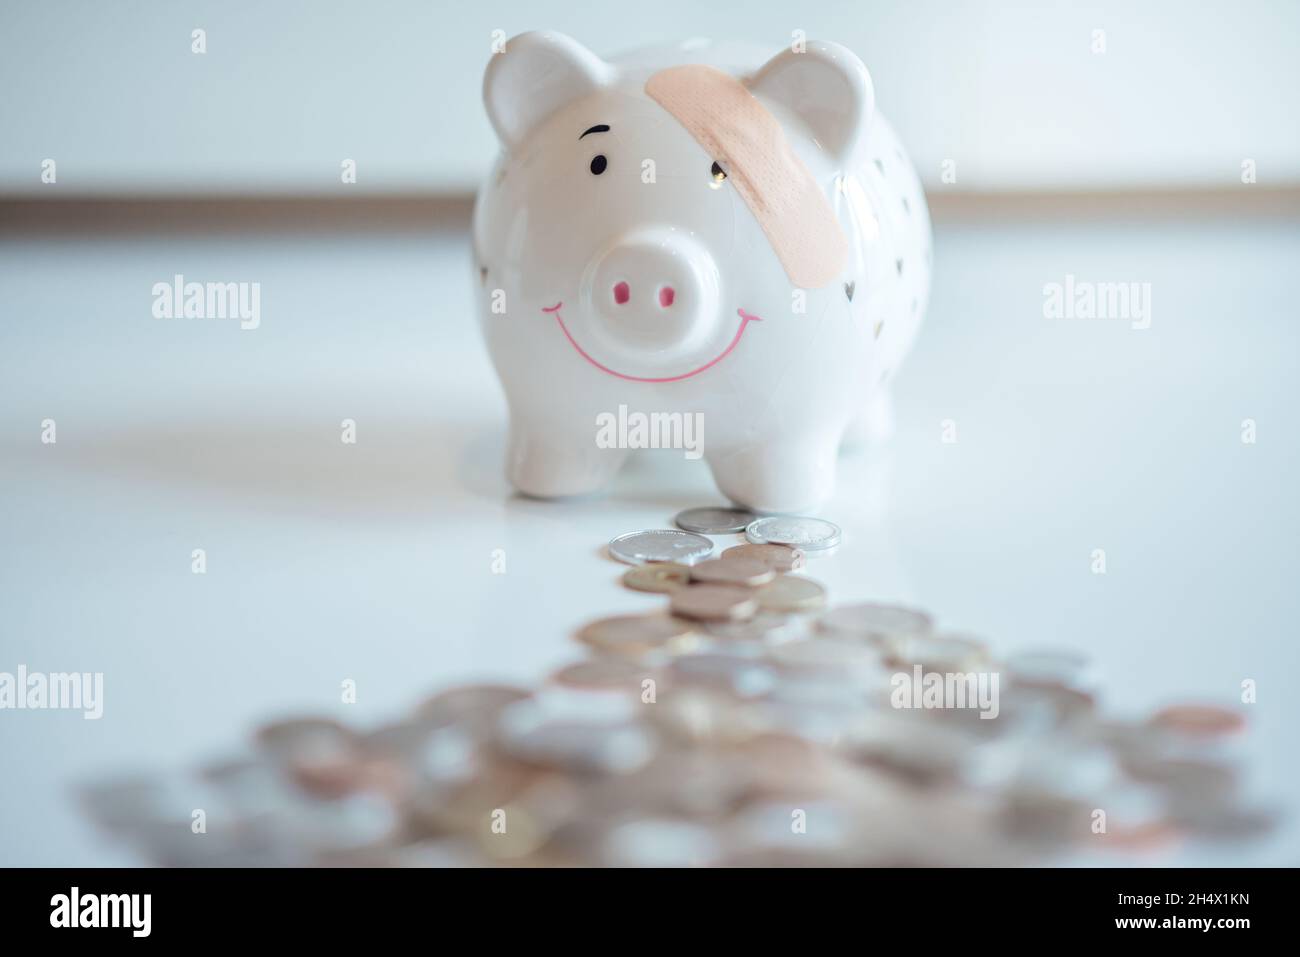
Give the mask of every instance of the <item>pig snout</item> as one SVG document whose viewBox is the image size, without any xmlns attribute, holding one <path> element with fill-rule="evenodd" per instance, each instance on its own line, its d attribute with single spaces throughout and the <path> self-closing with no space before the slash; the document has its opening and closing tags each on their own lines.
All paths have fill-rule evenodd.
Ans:
<svg viewBox="0 0 1300 957">
<path fill-rule="evenodd" d="M 655 349 L 689 349 L 693 344 L 707 340 L 718 320 L 720 279 L 717 265 L 707 249 L 690 237 L 669 228 L 638 231 L 621 238 L 592 260 L 583 279 L 583 297 L 601 337 L 624 348 Z"/>
</svg>

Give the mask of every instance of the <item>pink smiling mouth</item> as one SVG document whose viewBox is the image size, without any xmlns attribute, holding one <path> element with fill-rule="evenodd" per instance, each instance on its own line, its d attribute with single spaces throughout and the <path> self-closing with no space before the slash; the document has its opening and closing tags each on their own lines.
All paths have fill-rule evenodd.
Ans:
<svg viewBox="0 0 1300 957">
<path fill-rule="evenodd" d="M 609 368 L 598 361 L 585 351 L 576 341 L 567 328 L 560 313 L 563 302 L 558 302 L 555 306 L 541 308 L 544 313 L 554 314 L 565 337 L 577 352 L 592 365 L 606 373 L 625 380 L 641 382 L 660 383 L 680 381 L 694 376 L 705 371 L 718 363 L 733 351 L 740 341 L 750 321 L 761 321 L 761 317 L 748 313 L 742 308 L 736 310 L 741 321 L 734 337 L 724 350 L 708 362 L 688 372 L 676 376 L 660 377 L 643 377 L 628 375 Z"/>
</svg>

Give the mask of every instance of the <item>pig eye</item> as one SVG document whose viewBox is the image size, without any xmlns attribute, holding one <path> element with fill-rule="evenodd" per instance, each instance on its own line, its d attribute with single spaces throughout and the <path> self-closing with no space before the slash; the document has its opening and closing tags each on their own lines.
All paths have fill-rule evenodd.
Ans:
<svg viewBox="0 0 1300 957">
<path fill-rule="evenodd" d="M 607 161 L 605 156 L 598 154 L 591 161 L 589 169 L 593 175 L 600 175 L 607 169 Z"/>
<path fill-rule="evenodd" d="M 711 170 L 711 177 L 715 184 L 721 184 L 727 177 L 726 173 L 716 161 L 712 163 Z"/>
</svg>

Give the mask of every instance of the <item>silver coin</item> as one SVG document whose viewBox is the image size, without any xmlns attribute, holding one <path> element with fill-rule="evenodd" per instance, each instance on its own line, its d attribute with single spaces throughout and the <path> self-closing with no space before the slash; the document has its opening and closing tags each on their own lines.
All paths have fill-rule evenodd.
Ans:
<svg viewBox="0 0 1300 957">
<path fill-rule="evenodd" d="M 716 507 L 701 507 L 684 510 L 677 515 L 674 520 L 679 527 L 689 532 L 713 535 L 742 533 L 755 518 L 753 513 L 743 509 Z"/>
<path fill-rule="evenodd" d="M 755 544 L 780 544 L 798 548 L 807 553 L 823 553 L 838 546 L 841 540 L 841 529 L 834 524 L 821 519 L 793 516 L 767 516 L 753 520 L 745 529 L 746 539 Z"/>
<path fill-rule="evenodd" d="M 626 533 L 615 538 L 609 544 L 609 553 L 615 559 L 628 564 L 637 565 L 649 562 L 676 562 L 688 565 L 708 556 L 713 552 L 713 544 L 709 539 L 694 533 L 672 529 L 658 529 Z"/>
</svg>

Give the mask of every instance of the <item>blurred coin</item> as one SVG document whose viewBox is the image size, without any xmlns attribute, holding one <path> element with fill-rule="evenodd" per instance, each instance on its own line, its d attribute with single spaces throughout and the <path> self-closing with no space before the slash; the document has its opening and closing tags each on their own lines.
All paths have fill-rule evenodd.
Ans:
<svg viewBox="0 0 1300 957">
<path fill-rule="evenodd" d="M 684 689 L 660 697 L 654 706 L 645 709 L 649 722 L 673 741 L 701 746 L 724 746 L 746 740 L 766 729 L 764 715 L 755 703 L 700 689 Z"/>
<path fill-rule="evenodd" d="M 1036 727 L 1041 735 L 1057 728 L 1072 725 L 1091 718 L 1095 711 L 1095 698 L 1083 690 L 1056 685 L 1015 685 L 1002 693 L 999 720 L 1005 720 L 1008 726 L 1027 728 Z"/>
<path fill-rule="evenodd" d="M 211 763 L 200 768 L 200 776 L 219 792 L 224 801 L 242 818 L 256 818 L 262 816 L 275 816 L 296 805 L 298 797 L 289 787 L 277 766 L 265 760 L 242 758 L 232 758 Z"/>
<path fill-rule="evenodd" d="M 833 523 L 820 519 L 792 516 L 766 516 L 753 521 L 745 529 L 746 538 L 753 544 L 780 544 L 798 548 L 807 553 L 825 553 L 839 545 L 842 531 Z"/>
<path fill-rule="evenodd" d="M 1099 796 L 1116 787 L 1123 778 L 1122 767 L 1110 750 L 1094 744 L 1058 737 L 1024 743 L 1021 765 L 1016 776 L 1015 785 L 1018 789 L 1074 797 L 1095 802 Z"/>
<path fill-rule="evenodd" d="M 921 665 L 924 670 L 930 672 L 965 672 L 979 669 L 988 663 L 987 645 L 983 640 L 963 635 L 951 634 L 933 635 L 912 635 L 902 638 L 894 655 L 900 662 L 909 665 Z"/>
<path fill-rule="evenodd" d="M 1150 756 L 1158 756 L 1168 752 L 1168 736 L 1158 729 L 1153 729 L 1149 723 L 1109 718 L 1097 720 L 1080 729 L 1085 740 L 1102 744 L 1116 753 L 1118 757 L 1143 760 Z"/>
<path fill-rule="evenodd" d="M 418 719 L 437 725 L 454 723 L 467 725 L 476 730 L 483 730 L 491 726 L 500 712 L 509 705 L 530 698 L 532 693 L 525 689 L 508 685 L 481 684 L 453 687 L 434 695 L 417 708 L 416 715 Z"/>
<path fill-rule="evenodd" d="M 753 661 L 762 661 L 765 655 L 765 644 L 756 640 L 744 641 L 716 637 L 707 630 L 709 625 L 742 625 L 748 622 L 702 622 L 704 629 L 701 633 L 701 642 L 690 654 L 716 654 L 734 658 L 741 658 Z"/>
<path fill-rule="evenodd" d="M 1122 782 L 1108 789 L 1097 799 L 1096 809 L 1105 812 L 1105 830 L 1095 833 L 1106 844 L 1125 849 L 1141 850 L 1165 844 L 1178 836 L 1178 829 L 1169 814 L 1163 796 L 1153 788 L 1130 782 Z"/>
<path fill-rule="evenodd" d="M 408 749 L 402 756 L 401 771 L 415 777 L 414 787 L 426 791 L 463 783 L 481 772 L 481 762 L 479 743 L 462 724 L 425 729 L 425 734 L 406 742 Z"/>
<path fill-rule="evenodd" d="M 759 608 L 769 612 L 790 613 L 814 611 L 822 607 L 826 600 L 826 590 L 822 585 L 810 579 L 791 576 L 782 576 L 756 590 L 755 595 Z"/>
<path fill-rule="evenodd" d="M 765 584 L 773 580 L 776 574 L 769 565 L 756 559 L 725 558 L 713 559 L 700 562 L 690 568 L 689 573 L 691 580 L 699 583 L 732 585 L 746 587 L 753 587 Z"/>
<path fill-rule="evenodd" d="M 1121 762 L 1132 778 L 1153 783 L 1180 795 L 1196 795 L 1206 800 L 1224 798 L 1236 791 L 1238 779 L 1237 770 L 1231 764 L 1215 761 L 1178 758 L 1159 758 L 1144 760 L 1122 758 Z"/>
<path fill-rule="evenodd" d="M 110 776 L 95 782 L 87 782 L 78 788 L 80 803 L 96 823 L 120 838 L 147 845 L 155 835 L 174 835 L 181 846 L 171 858 L 188 866 L 207 863 L 218 863 L 234 825 L 234 816 L 228 813 L 228 804 L 223 793 L 208 780 L 185 773 L 167 772 Z M 192 814 L 195 808 L 207 808 L 212 817 L 206 837 L 212 838 L 212 848 L 193 847 Z M 164 856 L 159 846 L 147 846 L 144 852 L 156 861 Z M 189 837 L 192 843 L 186 848 L 179 835 Z"/>
<path fill-rule="evenodd" d="M 762 700 L 763 712 L 769 727 L 821 746 L 836 746 L 843 740 L 847 730 L 862 711 L 862 696 L 854 684 L 839 677 L 833 680 L 792 682 L 784 676 L 774 691 Z M 808 697 L 807 692 L 823 692 L 819 698 Z M 845 697 L 852 697 L 846 704 Z"/>
<path fill-rule="evenodd" d="M 1092 836 L 1091 828 L 1093 804 L 1086 800 L 1064 794 L 1027 790 L 1007 792 L 1002 813 L 1002 826 L 1008 834 L 1022 841 L 1051 845 L 1078 843 Z"/>
<path fill-rule="evenodd" d="M 148 819 L 154 815 L 158 796 L 165 789 L 160 777 L 142 773 L 107 778 L 82 785 L 79 789 L 79 797 L 86 810 L 97 823 L 112 830 L 122 830 Z"/>
<path fill-rule="evenodd" d="M 576 635 L 578 640 L 600 651 L 636 656 L 660 649 L 680 650 L 699 641 L 691 624 L 679 618 L 662 615 L 627 615 L 600 619 L 584 626 Z"/>
<path fill-rule="evenodd" d="M 385 861 L 386 866 L 402 868 L 447 868 L 480 866 L 485 862 L 475 845 L 464 837 L 439 837 L 424 839 L 394 848 Z"/>
<path fill-rule="evenodd" d="M 462 782 L 479 772 L 478 746 L 487 727 L 476 728 L 466 723 L 439 723 L 416 719 L 379 727 L 362 738 L 367 766 L 367 786 L 400 799 L 407 797 L 411 790 Z"/>
<path fill-rule="evenodd" d="M 150 820 L 132 832 L 132 839 L 149 859 L 163 867 L 195 867 L 304 866 L 309 862 L 303 853 L 295 853 L 289 842 L 267 843 L 258 848 L 249 847 L 244 834 L 218 820 L 211 821 L 199 840 L 192 829 L 192 823 L 187 813 L 184 820 Z"/>
<path fill-rule="evenodd" d="M 525 702 L 504 713 L 501 722 L 524 720 L 530 715 L 537 714 L 548 718 L 612 724 L 622 723 L 639 718 L 642 706 L 637 699 L 613 692 L 599 692 L 594 689 L 578 689 L 553 683 L 541 690 L 534 702 Z"/>
<path fill-rule="evenodd" d="M 755 517 L 753 513 L 743 509 L 715 507 L 701 507 L 684 510 L 675 517 L 675 524 L 689 532 L 713 535 L 743 533 L 746 527 Z"/>
<path fill-rule="evenodd" d="M 834 673 L 839 664 L 827 667 L 822 663 L 816 663 L 811 667 L 803 667 L 804 662 L 796 661 L 793 667 L 782 668 L 779 682 L 766 704 L 778 703 L 795 705 L 801 707 L 810 706 L 857 714 L 870 707 L 864 700 L 860 690 Z M 866 666 L 873 669 L 878 667 L 874 660 L 866 660 Z M 855 650 L 861 651 L 860 646 L 855 646 Z"/>
<path fill-rule="evenodd" d="M 260 747 L 277 763 L 282 766 L 300 787 L 321 797 L 338 797 L 361 786 L 365 769 L 358 737 L 350 729 L 331 719 L 306 717 L 266 723 L 256 731 L 255 738 Z"/>
<path fill-rule="evenodd" d="M 711 554 L 713 550 L 712 541 L 700 535 L 674 529 L 634 531 L 618 536 L 609 542 L 609 553 L 615 559 L 630 564 L 637 565 L 649 562 L 676 562 L 691 564 Z"/>
<path fill-rule="evenodd" d="M 999 808 L 986 798 L 946 789 L 922 791 L 908 789 L 895 801 L 888 834 L 890 841 L 886 862 L 894 866 L 948 867 L 961 866 L 1002 867 L 1029 863 L 1031 858 L 1022 845 L 1007 841 L 999 825 Z M 881 819 L 878 811 L 872 818 Z"/>
<path fill-rule="evenodd" d="M 601 656 L 569 665 L 552 674 L 551 681 L 566 687 L 602 691 L 623 691 L 640 694 L 643 680 L 652 676 L 651 670 L 632 660 L 609 656 Z"/>
<path fill-rule="evenodd" d="M 746 543 L 726 549 L 722 554 L 722 559 L 737 558 L 756 559 L 766 564 L 776 572 L 785 573 L 801 569 L 806 565 L 806 555 L 799 549 L 787 545 Z"/>
<path fill-rule="evenodd" d="M 840 745 L 842 752 L 856 759 L 891 771 L 920 786 L 954 782 L 965 776 L 970 757 L 970 745 L 965 736 L 947 730 L 920 712 L 891 709 L 871 712 L 863 712 L 847 731 Z"/>
<path fill-rule="evenodd" d="M 358 735 L 359 745 L 368 758 L 393 758 L 402 759 L 420 744 L 429 731 L 429 726 L 426 722 L 406 721 L 398 721 L 381 725 Z"/>
<path fill-rule="evenodd" d="M 501 729 L 501 743 L 507 754 L 526 762 L 581 773 L 624 773 L 643 766 L 654 756 L 653 738 L 641 725 L 629 723 L 607 723 L 559 718 L 555 719 L 544 718 L 530 724 L 511 723 Z"/>
<path fill-rule="evenodd" d="M 902 606 L 870 603 L 835 606 L 820 617 L 817 623 L 818 630 L 828 634 L 847 637 L 876 638 L 890 638 L 931 633 L 933 625 L 931 617 L 926 613 Z"/>
<path fill-rule="evenodd" d="M 706 826 L 683 819 L 663 818 L 643 818 L 630 820 L 612 828 L 602 841 L 599 850 L 600 862 L 608 866 L 621 867 L 698 867 L 716 863 L 721 853 L 720 846 L 713 830 Z"/>
<path fill-rule="evenodd" d="M 744 864 L 756 853 L 764 853 L 764 863 L 803 866 L 844 864 L 860 840 L 859 822 L 847 807 L 835 801 L 809 801 L 794 809 L 785 801 L 765 801 L 750 805 L 730 822 L 728 829 L 728 848 Z"/>
<path fill-rule="evenodd" d="M 753 786 L 762 798 L 770 799 L 782 796 L 797 797 L 815 797 L 824 795 L 833 785 L 835 774 L 834 760 L 826 749 L 797 735 L 784 732 L 772 732 L 758 735 L 738 746 L 736 754 L 749 764 Z"/>
<path fill-rule="evenodd" d="M 796 640 L 773 646 L 768 653 L 768 657 L 780 666 L 793 670 L 847 674 L 854 670 L 881 671 L 880 656 L 870 647 L 858 642 L 830 637 L 813 637 Z"/>
<path fill-rule="evenodd" d="M 1186 704 L 1166 707 L 1153 717 L 1152 724 L 1176 732 L 1193 736 L 1214 737 L 1238 732 L 1245 727 L 1245 718 L 1238 712 L 1211 705 Z"/>
<path fill-rule="evenodd" d="M 1011 654 L 1006 659 L 1005 666 L 1011 680 L 1029 684 L 1054 684 L 1070 687 L 1082 683 L 1090 663 L 1086 655 L 1066 649 L 1034 649 Z"/>
<path fill-rule="evenodd" d="M 325 718 L 305 717 L 274 721 L 261 725 L 256 731 L 254 737 L 259 746 L 271 757 L 278 760 L 307 760 L 333 757 L 341 754 L 349 757 L 357 748 L 357 738 L 353 732 L 337 721 Z"/>
<path fill-rule="evenodd" d="M 755 642 L 780 643 L 800 636 L 802 625 L 799 621 L 778 613 L 761 612 L 747 621 L 706 622 L 704 626 L 707 635 L 728 642 Z"/>
<path fill-rule="evenodd" d="M 408 798 L 414 786 L 411 764 L 415 761 L 427 739 L 435 731 L 427 723 L 415 721 L 401 721 L 380 726 L 360 736 L 363 764 L 361 788 L 379 792 L 398 804 Z"/>
<path fill-rule="evenodd" d="M 674 591 L 670 597 L 670 608 L 674 614 L 696 620 L 739 620 L 752 617 L 758 608 L 751 590 L 734 586 L 701 584 Z"/>
<path fill-rule="evenodd" d="M 746 766 L 728 750 L 689 748 L 663 748 L 653 761 L 634 775 L 621 779 L 624 783 L 623 800 L 614 806 L 619 810 L 635 807 L 645 809 L 650 813 L 669 813 L 701 818 L 716 818 L 734 809 L 745 797 L 751 788 Z"/>
<path fill-rule="evenodd" d="M 857 642 L 819 637 L 795 640 L 769 647 L 768 658 L 780 671 L 783 680 L 773 694 L 773 699 L 791 705 L 784 713 L 787 720 L 818 729 L 820 740 L 828 728 L 835 727 L 844 719 L 842 713 L 827 714 L 824 706 L 832 705 L 835 699 L 827 698 L 821 702 L 800 702 L 800 698 L 819 685 L 837 685 L 857 696 L 857 703 L 850 713 L 860 713 L 868 708 L 868 698 L 883 702 L 891 677 L 872 648 Z"/>
<path fill-rule="evenodd" d="M 534 778 L 504 806 L 484 810 L 475 831 L 479 847 L 493 858 L 515 861 L 530 855 L 545 845 L 554 833 L 572 819 L 580 807 L 580 790 L 575 779 L 563 773 L 547 773 Z"/>
<path fill-rule="evenodd" d="M 1175 825 L 1204 838 L 1218 840 L 1250 840 L 1274 830 L 1281 819 L 1280 813 L 1272 807 L 1240 802 L 1222 796 L 1186 794 L 1171 797 L 1169 811 L 1171 820 Z"/>
<path fill-rule="evenodd" d="M 635 590 L 657 593 L 667 593 L 687 585 L 691 578 L 691 567 L 674 562 L 652 562 L 631 568 L 624 575 L 622 581 L 624 585 Z"/>
<path fill-rule="evenodd" d="M 759 697 L 770 692 L 776 683 L 776 676 L 770 668 L 751 659 L 723 654 L 695 654 L 681 656 L 673 660 L 669 666 L 669 672 L 674 688 L 702 688 L 725 692 L 739 698 L 750 698 Z"/>
<path fill-rule="evenodd" d="M 396 837 L 402 823 L 398 810 L 381 795 L 362 791 L 333 800 L 304 801 L 287 823 L 301 844 L 314 853 L 326 853 L 355 850 L 383 844 Z"/>
<path fill-rule="evenodd" d="M 469 833 L 474 831 L 492 809 L 502 807 L 549 771 L 519 760 L 494 748 L 484 748 L 476 758 L 476 772 L 462 781 L 444 782 L 422 789 L 411 804 L 410 811 L 418 825 L 444 833 Z"/>
</svg>

